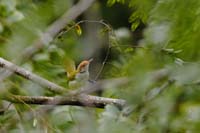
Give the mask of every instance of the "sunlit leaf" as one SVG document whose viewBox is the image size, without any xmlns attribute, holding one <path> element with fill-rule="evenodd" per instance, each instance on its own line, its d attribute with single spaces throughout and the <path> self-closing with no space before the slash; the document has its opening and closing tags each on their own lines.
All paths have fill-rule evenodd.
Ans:
<svg viewBox="0 0 200 133">
<path fill-rule="evenodd" d="M 125 0 L 108 0 L 107 3 L 108 6 L 111 6 L 118 2 L 119 3 L 124 4 L 125 2 Z"/>
<path fill-rule="evenodd" d="M 134 50 L 133 48 L 126 48 L 125 51 L 126 53 L 131 52 L 135 51 Z"/>
<path fill-rule="evenodd" d="M 131 29 L 133 31 L 139 26 L 140 22 L 139 21 L 137 21 L 133 23 L 132 22 Z"/>
</svg>

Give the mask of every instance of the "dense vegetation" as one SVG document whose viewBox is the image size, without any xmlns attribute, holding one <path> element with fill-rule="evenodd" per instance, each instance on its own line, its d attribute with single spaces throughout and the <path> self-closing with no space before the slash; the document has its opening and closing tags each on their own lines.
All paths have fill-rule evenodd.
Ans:
<svg viewBox="0 0 200 133">
<path fill-rule="evenodd" d="M 200 72 L 199 65 L 200 55 L 200 24 L 200 0 L 194 0 L 109 0 L 89 2 L 93 0 L 82 0 L 82 6 L 78 1 L 54 0 L 0 0 L 0 56 L 4 59 L 11 62 L 48 80 L 65 88 L 66 90 L 71 91 L 68 85 L 68 81 L 65 68 L 65 57 L 73 59 L 78 65 L 82 60 L 94 58 L 90 65 L 90 80 L 95 87 L 91 95 L 122 100 L 126 100 L 126 105 L 119 107 L 113 104 L 107 104 L 104 108 L 71 106 L 65 105 L 60 106 L 40 105 L 34 105 L 21 101 L 17 99 L 20 103 L 13 103 L 16 99 L 4 98 L 8 95 L 12 97 L 15 95 L 30 96 L 47 96 L 52 97 L 61 95 L 48 90 L 39 83 L 26 79 L 18 73 L 14 73 L 10 74 L 5 68 L 0 68 L 0 98 L 2 99 L 0 103 L 0 132 L 55 132 L 108 133 L 140 132 L 145 133 L 166 132 L 175 133 L 190 132 L 192 133 L 199 132 L 200 120 L 200 107 L 199 103 L 200 89 Z M 53 31 L 52 28 L 62 15 L 67 13 L 68 18 L 65 27 Z M 72 8 L 77 10 L 71 15 Z M 83 7 L 81 12 L 79 4 Z M 5 67 L 1 63 L 0 59 L 0 66 Z"/>
</svg>

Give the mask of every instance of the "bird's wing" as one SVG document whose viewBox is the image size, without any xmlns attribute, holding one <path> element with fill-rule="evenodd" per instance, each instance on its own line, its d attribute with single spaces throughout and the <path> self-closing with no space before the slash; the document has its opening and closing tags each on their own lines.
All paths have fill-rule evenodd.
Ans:
<svg viewBox="0 0 200 133">
<path fill-rule="evenodd" d="M 64 63 L 65 69 L 66 70 L 68 79 L 71 80 L 75 77 L 76 72 L 76 68 L 74 60 L 70 59 L 72 58 L 67 57 L 64 59 Z"/>
</svg>

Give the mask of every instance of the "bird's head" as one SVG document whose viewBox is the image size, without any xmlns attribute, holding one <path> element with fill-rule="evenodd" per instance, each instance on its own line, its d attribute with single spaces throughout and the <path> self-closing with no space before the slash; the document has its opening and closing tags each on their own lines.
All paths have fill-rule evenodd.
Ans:
<svg viewBox="0 0 200 133">
<path fill-rule="evenodd" d="M 77 67 L 78 72 L 83 73 L 88 71 L 89 69 L 89 65 L 93 59 L 89 59 L 91 60 L 85 60 L 81 62 L 78 66 L 78 69 Z"/>
</svg>

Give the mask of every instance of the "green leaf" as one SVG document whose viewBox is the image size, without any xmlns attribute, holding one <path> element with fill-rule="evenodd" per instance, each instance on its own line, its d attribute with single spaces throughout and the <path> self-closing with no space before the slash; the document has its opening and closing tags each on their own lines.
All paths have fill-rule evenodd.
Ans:
<svg viewBox="0 0 200 133">
<path fill-rule="evenodd" d="M 131 52 L 135 51 L 134 50 L 134 49 L 130 47 L 131 48 L 126 48 L 124 52 L 126 53 Z"/>
<path fill-rule="evenodd" d="M 132 23 L 131 28 L 132 32 L 133 31 L 139 26 L 140 22 L 138 21 L 134 21 L 136 22 Z"/>
<path fill-rule="evenodd" d="M 107 3 L 108 6 L 111 6 L 115 4 L 115 3 L 119 3 L 124 4 L 125 2 L 125 0 L 108 0 Z"/>
</svg>

